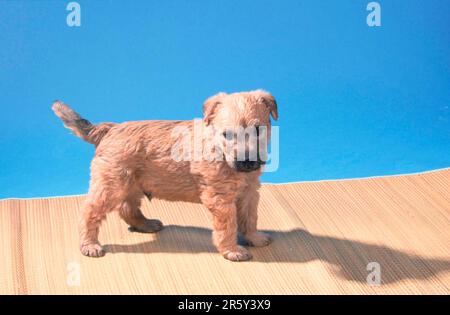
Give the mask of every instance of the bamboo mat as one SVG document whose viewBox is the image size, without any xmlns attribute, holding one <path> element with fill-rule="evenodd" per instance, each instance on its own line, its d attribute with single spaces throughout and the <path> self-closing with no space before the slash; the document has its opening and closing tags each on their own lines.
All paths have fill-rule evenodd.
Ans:
<svg viewBox="0 0 450 315">
<path fill-rule="evenodd" d="M 116 214 L 110 214 L 100 232 L 100 240 L 108 252 L 105 257 L 97 259 L 84 257 L 79 253 L 77 234 L 77 213 L 83 202 L 84 196 L 22 200 L 10 199 L 0 201 L 0 294 L 285 294 L 450 294 L 450 169 L 421 174 L 353 180 L 313 182 L 262 186 L 259 215 L 261 229 L 269 232 L 275 241 L 267 248 L 251 248 L 254 258 L 251 262 L 233 263 L 222 258 L 212 246 L 209 214 L 199 205 L 183 203 L 171 203 L 155 200 L 144 203 L 143 210 L 148 217 L 161 219 L 165 224 L 165 229 L 156 235 L 131 233 Z M 381 284 L 377 286 L 367 282 L 367 264 L 375 261 L 381 268 Z"/>
</svg>

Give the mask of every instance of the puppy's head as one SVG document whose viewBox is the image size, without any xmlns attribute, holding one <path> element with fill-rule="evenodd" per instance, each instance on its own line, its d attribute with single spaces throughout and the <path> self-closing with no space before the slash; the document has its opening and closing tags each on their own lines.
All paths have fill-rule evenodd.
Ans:
<svg viewBox="0 0 450 315">
<path fill-rule="evenodd" d="M 213 129 L 215 146 L 222 149 L 223 156 L 230 167 L 240 172 L 249 172 L 258 170 L 265 162 L 267 158 L 267 145 L 271 132 L 271 126 L 270 117 L 276 120 L 278 116 L 277 104 L 273 96 L 268 92 L 261 90 L 236 93 L 231 94 L 220 93 L 212 97 L 205 101 L 203 109 L 203 119 L 205 124 Z"/>
</svg>

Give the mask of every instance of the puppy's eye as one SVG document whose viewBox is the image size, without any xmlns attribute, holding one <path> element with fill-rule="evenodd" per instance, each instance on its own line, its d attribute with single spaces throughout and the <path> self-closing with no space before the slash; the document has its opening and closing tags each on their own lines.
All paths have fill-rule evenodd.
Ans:
<svg viewBox="0 0 450 315">
<path fill-rule="evenodd" d="M 225 139 L 230 140 L 234 139 L 234 134 L 233 132 L 228 130 L 229 131 L 224 131 L 222 134 Z"/>
</svg>

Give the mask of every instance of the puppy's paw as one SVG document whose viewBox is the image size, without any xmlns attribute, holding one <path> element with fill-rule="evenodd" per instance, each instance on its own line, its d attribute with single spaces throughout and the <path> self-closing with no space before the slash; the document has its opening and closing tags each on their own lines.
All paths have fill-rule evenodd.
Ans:
<svg viewBox="0 0 450 315">
<path fill-rule="evenodd" d="M 154 219 L 147 219 L 139 226 L 131 226 L 127 229 L 131 232 L 150 233 L 155 233 L 163 229 L 163 224 L 161 221 Z"/>
<path fill-rule="evenodd" d="M 268 235 L 267 234 L 258 232 L 251 235 L 246 235 L 245 238 L 248 243 L 250 246 L 261 247 L 269 245 L 272 241 L 272 238 Z"/>
<path fill-rule="evenodd" d="M 236 247 L 236 248 L 232 250 L 226 251 L 223 253 L 223 257 L 231 261 L 238 262 L 243 261 L 247 261 L 251 259 L 252 259 L 252 255 L 248 250 L 243 247 L 239 246 Z"/>
<path fill-rule="evenodd" d="M 81 246 L 81 253 L 86 256 L 91 257 L 101 257 L 105 255 L 105 251 L 102 248 L 100 244 L 89 244 Z"/>
</svg>

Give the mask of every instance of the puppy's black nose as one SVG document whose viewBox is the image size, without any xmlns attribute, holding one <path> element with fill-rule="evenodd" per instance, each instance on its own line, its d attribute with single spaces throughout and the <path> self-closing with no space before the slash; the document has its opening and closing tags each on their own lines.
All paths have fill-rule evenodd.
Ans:
<svg viewBox="0 0 450 315">
<path fill-rule="evenodd" d="M 246 160 L 242 161 L 235 161 L 235 167 L 237 171 L 244 172 L 248 172 L 256 170 L 260 168 L 262 163 L 260 162 L 262 161 L 255 161 Z"/>
</svg>

